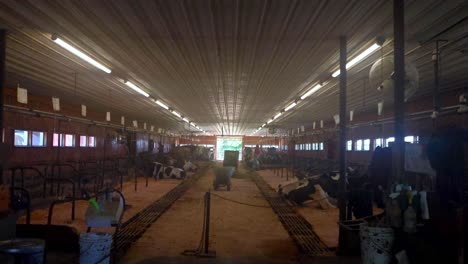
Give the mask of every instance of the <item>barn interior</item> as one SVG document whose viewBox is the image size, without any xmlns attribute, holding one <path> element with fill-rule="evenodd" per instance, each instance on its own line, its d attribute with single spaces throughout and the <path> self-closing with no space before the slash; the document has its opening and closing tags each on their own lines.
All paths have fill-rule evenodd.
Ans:
<svg viewBox="0 0 468 264">
<path fill-rule="evenodd" d="M 468 3 L 464 0 L 254 0 L 153 0 L 33 0 L 0 0 L 0 263 L 376 263 L 467 263 L 468 185 Z"/>
</svg>

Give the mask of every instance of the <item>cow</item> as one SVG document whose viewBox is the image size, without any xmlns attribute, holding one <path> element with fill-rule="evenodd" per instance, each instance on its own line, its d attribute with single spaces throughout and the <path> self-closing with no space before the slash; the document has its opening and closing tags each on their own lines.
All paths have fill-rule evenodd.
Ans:
<svg viewBox="0 0 468 264">
<path fill-rule="evenodd" d="M 183 170 L 187 172 L 195 172 L 197 170 L 197 166 L 190 161 L 185 161 L 185 163 L 183 167 Z"/>
<path fill-rule="evenodd" d="M 174 166 L 168 166 L 163 168 L 162 174 L 163 178 L 170 178 L 179 179 L 183 179 L 186 177 L 186 173 L 183 169 L 172 167 Z"/>
<path fill-rule="evenodd" d="M 160 173 L 164 168 L 164 165 L 163 164 L 158 162 L 154 162 L 154 168 L 152 176 L 156 179 L 160 177 L 158 177 Z"/>
</svg>

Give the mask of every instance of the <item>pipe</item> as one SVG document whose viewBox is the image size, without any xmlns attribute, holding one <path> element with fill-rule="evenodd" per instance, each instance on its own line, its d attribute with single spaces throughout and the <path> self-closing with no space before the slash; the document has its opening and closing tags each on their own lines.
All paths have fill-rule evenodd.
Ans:
<svg viewBox="0 0 468 264">
<path fill-rule="evenodd" d="M 6 56 L 5 52 L 6 46 L 6 30 L 4 29 L 0 29 L 0 145 L 3 144 L 3 140 L 4 118 L 4 111 L 3 106 L 4 106 L 5 74 L 5 60 Z M 0 185 L 4 184 L 3 183 L 3 163 L 0 159 Z"/>
<path fill-rule="evenodd" d="M 340 77 L 339 81 L 340 87 L 339 92 L 339 118 L 340 116 L 339 125 L 340 130 L 339 151 L 340 178 L 339 183 L 339 220 L 343 221 L 347 220 L 346 211 L 346 183 L 347 179 L 346 174 L 346 128 L 347 124 L 346 113 L 346 99 L 347 72 L 346 68 L 347 56 L 347 40 L 345 36 L 340 36 Z"/>
<path fill-rule="evenodd" d="M 404 123 L 405 106 L 404 101 L 405 79 L 405 64 L 404 43 L 405 39 L 404 34 L 404 0 L 394 0 L 393 3 L 394 35 L 394 115 L 395 121 L 394 125 L 395 145 L 394 155 L 392 160 L 393 166 L 393 181 L 399 181 L 402 179 L 404 171 L 404 159 L 405 147 L 404 138 L 405 134 Z"/>
</svg>

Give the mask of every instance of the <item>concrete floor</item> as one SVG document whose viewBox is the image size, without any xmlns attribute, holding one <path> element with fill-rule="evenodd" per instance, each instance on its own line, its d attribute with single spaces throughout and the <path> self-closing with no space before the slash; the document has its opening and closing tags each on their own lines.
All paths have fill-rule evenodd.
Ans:
<svg viewBox="0 0 468 264">
<path fill-rule="evenodd" d="M 203 195 L 211 188 L 214 176 L 212 171 L 209 171 L 177 201 L 173 204 L 171 208 L 154 223 L 145 233 L 128 251 L 120 263 L 155 263 L 159 261 L 163 263 L 294 263 L 298 255 L 295 245 L 254 183 L 248 178 L 232 178 L 232 191 L 226 191 L 224 187 L 213 193 L 243 203 L 267 207 L 254 207 L 228 201 L 213 195 L 211 205 L 210 250 L 216 251 L 217 259 L 204 259 L 180 256 L 184 250 L 196 249 L 200 241 L 203 217 Z M 245 172 L 241 168 L 240 177 Z"/>
</svg>

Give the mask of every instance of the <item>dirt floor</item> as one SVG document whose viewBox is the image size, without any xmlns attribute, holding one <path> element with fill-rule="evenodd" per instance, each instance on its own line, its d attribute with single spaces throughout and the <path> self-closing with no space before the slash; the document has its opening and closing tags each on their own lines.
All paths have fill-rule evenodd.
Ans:
<svg viewBox="0 0 468 264">
<path fill-rule="evenodd" d="M 339 211 L 337 208 L 321 209 L 316 202 L 307 202 L 302 206 L 296 208 L 298 213 L 302 215 L 307 221 L 311 223 L 316 233 L 327 246 L 331 248 L 336 248 L 338 245 L 338 236 L 339 232 L 338 223 Z M 257 172 L 270 186 L 276 190 L 279 184 L 286 185 L 297 181 L 297 178 L 289 177 L 289 180 L 286 180 L 286 176 L 281 177 L 280 175 L 276 175 L 273 170 L 261 170 Z"/>
<path fill-rule="evenodd" d="M 123 186 L 123 194 L 126 200 L 128 206 L 124 213 L 122 221 L 124 222 L 131 217 L 143 209 L 151 203 L 157 200 L 176 186 L 182 181 L 174 179 L 155 180 L 150 177 L 148 187 L 145 186 L 145 177 L 139 177 L 136 193 L 134 189 L 134 182 L 125 182 Z M 71 221 L 71 203 L 57 204 L 53 210 L 52 224 L 61 225 L 67 225 L 75 227 L 80 233 L 86 232 L 85 213 L 89 203 L 86 201 L 76 201 L 75 221 Z M 31 224 L 46 224 L 48 216 L 48 208 L 43 208 L 32 211 L 31 216 Z M 92 231 L 113 232 L 114 228 L 106 229 L 94 229 Z M 23 216 L 18 219 L 17 223 L 25 223 L 25 216 Z"/>
<path fill-rule="evenodd" d="M 246 177 L 246 171 L 240 169 L 238 175 L 232 179 L 232 188 L 230 192 L 223 188 L 213 192 L 211 205 L 210 250 L 216 251 L 217 259 L 229 258 L 229 263 L 246 263 L 241 260 L 249 259 L 250 264 L 252 260 L 261 259 L 258 263 L 262 263 L 266 260 L 271 263 L 287 263 L 294 260 L 298 254 L 295 245 L 254 183 Z M 153 263 L 158 260 L 166 262 L 171 259 L 180 263 L 194 263 L 195 258 L 180 256 L 183 251 L 197 248 L 201 238 L 203 218 L 203 198 L 206 192 L 211 188 L 214 177 L 213 171 L 209 170 L 206 175 L 202 176 L 180 199 L 175 202 L 169 210 L 160 217 L 128 251 L 120 263 Z M 217 195 L 233 200 L 251 205 L 246 205 L 226 200 L 219 197 Z"/>
</svg>

